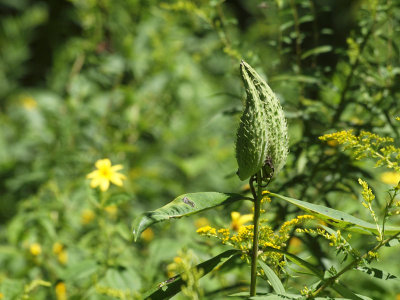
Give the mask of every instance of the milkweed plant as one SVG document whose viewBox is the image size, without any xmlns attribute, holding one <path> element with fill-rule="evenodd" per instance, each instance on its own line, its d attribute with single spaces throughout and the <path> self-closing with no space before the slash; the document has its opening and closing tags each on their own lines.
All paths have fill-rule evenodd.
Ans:
<svg viewBox="0 0 400 300">
<path fill-rule="evenodd" d="M 362 200 L 361 204 L 371 216 L 371 222 L 356 217 L 348 213 L 325 206 L 310 203 L 285 196 L 267 190 L 268 185 L 284 167 L 289 153 L 288 125 L 282 108 L 278 98 L 265 81 L 250 65 L 243 61 L 240 64 L 240 72 L 247 95 L 236 135 L 236 157 L 238 166 L 237 175 L 241 181 L 248 181 L 248 193 L 241 194 L 217 192 L 204 192 L 184 194 L 162 207 L 139 216 L 134 222 L 133 233 L 136 241 L 153 224 L 196 214 L 205 210 L 242 201 L 251 201 L 253 205 L 253 214 L 241 216 L 238 212 L 231 212 L 232 222 L 230 228 L 216 228 L 208 225 L 198 228 L 197 233 L 203 237 L 217 240 L 228 247 L 226 251 L 198 264 L 188 263 L 191 259 L 189 253 L 183 253 L 181 258 L 177 257 L 169 267 L 171 278 L 157 284 L 144 295 L 145 299 L 167 299 L 180 292 L 193 299 L 198 299 L 203 294 L 197 280 L 222 266 L 229 267 L 238 257 L 249 266 L 249 287 L 247 291 L 231 295 L 245 299 L 331 299 L 338 296 L 347 299 L 371 299 L 343 283 L 342 276 L 349 271 L 362 272 L 379 279 L 398 279 L 393 275 L 370 265 L 375 260 L 379 259 L 379 250 L 385 246 L 399 245 L 400 227 L 387 225 L 389 219 L 400 213 L 400 202 L 398 198 L 400 187 L 398 182 L 389 190 L 385 207 L 379 207 L 372 189 L 364 179 L 359 179 Z M 400 171 L 400 148 L 394 147 L 394 139 L 363 131 L 357 135 L 351 130 L 322 135 L 319 139 L 332 145 L 343 145 L 345 151 L 350 151 L 355 160 L 367 158 L 376 159 L 376 166 L 383 166 L 396 172 Z M 288 244 L 298 240 L 295 234 L 322 237 L 341 259 L 339 264 L 323 270 L 305 258 L 297 255 L 296 251 L 290 251 Z M 270 201 L 282 201 L 305 213 L 285 222 L 278 228 L 273 228 L 263 216 Z M 92 180 L 92 186 L 99 186 L 102 190 L 107 189 L 110 181 L 118 186 L 125 177 L 117 173 L 119 166 L 111 167 L 109 161 L 102 160 L 97 163 L 98 170 L 88 175 Z M 368 249 L 358 250 L 351 245 L 352 234 L 375 236 L 376 243 Z M 311 284 L 305 284 L 303 289 L 295 291 L 291 286 L 294 271 L 299 277 L 303 274 L 311 275 L 314 279 Z M 257 291 L 257 278 L 265 280 L 270 287 L 268 291 Z"/>
</svg>

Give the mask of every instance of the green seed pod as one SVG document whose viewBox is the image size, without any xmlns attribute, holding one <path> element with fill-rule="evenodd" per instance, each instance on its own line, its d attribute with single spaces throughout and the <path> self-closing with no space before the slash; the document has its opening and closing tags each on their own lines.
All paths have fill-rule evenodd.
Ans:
<svg viewBox="0 0 400 300">
<path fill-rule="evenodd" d="M 240 65 L 241 76 L 245 86 L 247 95 L 244 112 L 241 117 L 237 134 L 236 147 L 236 156 L 239 168 L 238 175 L 241 180 L 244 180 L 255 174 L 262 168 L 266 166 L 272 167 L 274 174 L 277 174 L 282 168 L 286 162 L 288 151 L 288 136 L 287 123 L 281 106 L 278 99 L 267 84 L 253 68 L 245 62 L 243 60 Z"/>
</svg>

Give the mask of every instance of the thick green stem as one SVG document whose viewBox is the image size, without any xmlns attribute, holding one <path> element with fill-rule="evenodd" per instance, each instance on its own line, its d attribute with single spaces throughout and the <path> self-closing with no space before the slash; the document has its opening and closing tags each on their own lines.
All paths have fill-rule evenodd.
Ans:
<svg viewBox="0 0 400 300">
<path fill-rule="evenodd" d="M 262 191 L 262 185 L 261 172 L 258 172 L 256 176 L 257 186 L 257 192 L 256 196 L 254 200 L 254 218 L 253 241 L 253 245 L 251 257 L 251 279 L 250 292 L 250 296 L 256 296 L 256 290 L 257 268 L 258 249 L 259 235 L 259 220 L 261 207 Z"/>
</svg>

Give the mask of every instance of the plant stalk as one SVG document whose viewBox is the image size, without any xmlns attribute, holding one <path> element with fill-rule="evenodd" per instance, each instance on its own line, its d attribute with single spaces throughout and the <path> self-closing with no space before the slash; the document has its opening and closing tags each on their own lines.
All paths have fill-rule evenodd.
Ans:
<svg viewBox="0 0 400 300">
<path fill-rule="evenodd" d="M 254 199 L 254 215 L 253 244 L 251 256 L 251 277 L 250 292 L 250 296 L 255 296 L 256 294 L 257 267 L 258 250 L 259 238 L 259 220 L 261 207 L 262 191 L 262 185 L 261 172 L 259 171 L 256 176 L 257 186 L 257 191 L 256 196 Z"/>
</svg>

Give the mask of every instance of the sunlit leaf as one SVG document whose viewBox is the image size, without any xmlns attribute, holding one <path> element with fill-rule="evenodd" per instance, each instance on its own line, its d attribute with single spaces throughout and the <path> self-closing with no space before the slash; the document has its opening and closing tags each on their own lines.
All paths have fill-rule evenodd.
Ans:
<svg viewBox="0 0 400 300">
<path fill-rule="evenodd" d="M 317 55 L 323 53 L 330 52 L 332 50 L 332 46 L 326 45 L 324 46 L 320 46 L 307 51 L 302 54 L 301 59 L 304 59 L 308 57 L 313 55 Z"/>
<path fill-rule="evenodd" d="M 144 230 L 155 223 L 191 215 L 217 206 L 229 204 L 241 200 L 251 200 L 250 198 L 237 194 L 213 192 L 202 192 L 198 193 L 194 193 L 184 194 L 176 198 L 171 202 L 164 206 L 154 211 L 146 212 L 135 219 L 133 233 L 136 241 Z"/>
<path fill-rule="evenodd" d="M 270 195 L 295 205 L 304 211 L 326 222 L 327 223 L 339 228 L 345 230 L 356 232 L 363 234 L 373 234 L 377 235 L 378 233 L 376 225 L 357 218 L 349 214 L 327 207 L 306 202 L 276 194 L 272 193 Z M 390 226 L 385 226 L 385 234 L 395 234 L 400 232 L 400 227 Z"/>
</svg>

